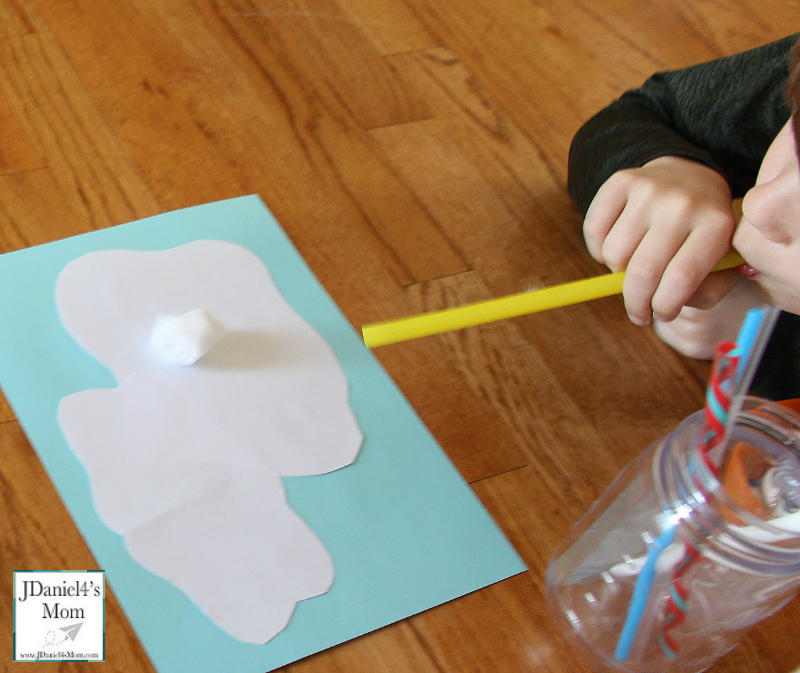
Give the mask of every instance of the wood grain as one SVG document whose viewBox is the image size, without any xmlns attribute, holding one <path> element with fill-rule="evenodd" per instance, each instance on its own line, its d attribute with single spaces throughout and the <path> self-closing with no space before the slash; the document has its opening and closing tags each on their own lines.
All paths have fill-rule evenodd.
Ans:
<svg viewBox="0 0 800 673">
<path fill-rule="evenodd" d="M 539 0 L 533 4 L 507 0 L 120 0 L 0 0 L 0 253 L 12 251 L 174 209 L 250 193 L 261 195 L 326 289 L 356 328 L 364 323 L 558 283 L 604 272 L 584 250 L 580 219 L 565 190 L 570 138 L 587 117 L 654 72 L 731 54 L 789 34 L 800 24 L 800 5 L 790 0 Z M 651 332 L 628 323 L 619 297 L 383 348 L 376 355 L 530 567 L 529 572 L 286 667 L 290 671 L 418 673 L 589 671 L 560 639 L 545 610 L 543 572 L 553 548 L 627 461 L 701 405 L 708 364 L 681 358 Z M 11 662 L 11 569 L 97 567 L 5 400 L 0 399 L 0 670 L 24 670 Z M 787 673 L 800 665 L 796 636 L 800 623 L 800 602 L 794 601 L 710 670 L 720 673 Z M 113 595 L 107 601 L 107 668 L 126 672 L 154 670 Z M 90 671 L 89 665 L 61 664 L 59 671 Z"/>
</svg>

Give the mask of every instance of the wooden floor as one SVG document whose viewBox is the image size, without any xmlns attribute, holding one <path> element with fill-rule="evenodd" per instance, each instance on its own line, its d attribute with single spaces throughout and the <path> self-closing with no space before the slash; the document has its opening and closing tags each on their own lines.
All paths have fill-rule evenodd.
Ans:
<svg viewBox="0 0 800 673">
<path fill-rule="evenodd" d="M 584 250 L 578 216 L 565 191 L 569 141 L 584 119 L 653 72 L 731 54 L 792 33 L 800 27 L 800 3 L 788 0 L 196 0 L 0 0 L 0 251 L 5 252 L 187 206 L 258 192 L 353 325 L 585 277 L 603 271 Z M 631 457 L 701 405 L 707 366 L 677 356 L 646 329 L 628 323 L 618 297 L 377 350 L 377 355 L 531 568 L 526 573 L 286 668 L 294 673 L 588 672 L 566 648 L 549 621 L 542 598 L 543 574 L 552 548 Z M 12 569 L 97 567 L 7 405 L 0 415 L 0 670 L 28 672 L 32 667 L 12 663 Z M 714 673 L 788 673 L 800 665 L 800 604 L 797 600 L 713 668 Z M 107 662 L 101 670 L 127 673 L 153 670 L 113 597 L 107 608 Z M 92 665 L 61 664 L 57 671 L 96 671 Z"/>
</svg>

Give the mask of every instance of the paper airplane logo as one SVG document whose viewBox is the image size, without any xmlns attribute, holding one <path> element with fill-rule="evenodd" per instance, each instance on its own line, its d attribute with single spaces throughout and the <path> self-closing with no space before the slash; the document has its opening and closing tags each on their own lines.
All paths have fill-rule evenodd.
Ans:
<svg viewBox="0 0 800 673">
<path fill-rule="evenodd" d="M 48 631 L 45 636 L 44 647 L 52 647 L 64 643 L 69 640 L 74 642 L 83 625 L 83 621 L 75 624 Z M 61 634 L 57 632 L 61 630 Z"/>
<path fill-rule="evenodd" d="M 66 635 L 70 640 L 74 641 L 78 633 L 83 625 L 83 621 L 78 623 L 70 626 L 65 627 L 61 627 L 60 630 L 64 631 Z"/>
</svg>

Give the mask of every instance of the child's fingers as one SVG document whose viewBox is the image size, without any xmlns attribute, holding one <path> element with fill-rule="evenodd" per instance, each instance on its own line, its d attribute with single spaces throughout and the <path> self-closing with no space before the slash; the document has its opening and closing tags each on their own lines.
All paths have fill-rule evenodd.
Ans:
<svg viewBox="0 0 800 673">
<path fill-rule="evenodd" d="M 651 214 L 647 208 L 629 201 L 625 209 L 611 228 L 602 244 L 601 251 L 602 262 L 615 272 L 628 268 L 630 261 L 652 230 Z"/>
<path fill-rule="evenodd" d="M 685 240 L 683 229 L 662 228 L 660 229 L 650 229 L 643 238 L 633 254 L 627 266 L 623 290 L 626 310 L 630 318 L 636 324 L 643 325 L 651 323 L 653 315 L 653 297 L 662 283 L 665 271 Z"/>
<path fill-rule="evenodd" d="M 620 179 L 616 173 L 601 187 L 590 205 L 585 218 L 583 230 L 587 248 L 594 259 L 602 263 L 606 263 L 603 257 L 603 245 L 609 233 L 625 209 L 628 200 L 627 179 Z"/>
<path fill-rule="evenodd" d="M 652 312 L 659 320 L 668 321 L 675 319 L 683 306 L 693 297 L 716 264 L 728 250 L 730 246 L 730 235 L 714 226 L 706 226 L 692 231 L 674 255 L 664 270 L 661 280 L 652 297 Z"/>
</svg>

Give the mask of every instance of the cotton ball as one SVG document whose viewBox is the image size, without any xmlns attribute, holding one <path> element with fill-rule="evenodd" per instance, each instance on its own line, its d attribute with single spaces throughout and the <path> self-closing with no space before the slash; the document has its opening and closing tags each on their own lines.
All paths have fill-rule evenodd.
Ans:
<svg viewBox="0 0 800 673">
<path fill-rule="evenodd" d="M 158 319 L 151 335 L 150 343 L 153 350 L 161 359 L 172 364 L 185 365 L 192 365 L 210 350 L 216 342 L 220 340 L 225 331 L 223 325 L 214 318 L 208 311 L 201 309 L 195 309 L 179 316 L 171 315 Z"/>
</svg>

